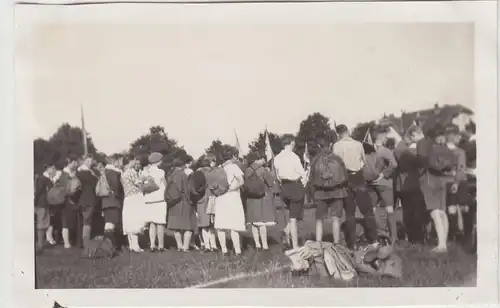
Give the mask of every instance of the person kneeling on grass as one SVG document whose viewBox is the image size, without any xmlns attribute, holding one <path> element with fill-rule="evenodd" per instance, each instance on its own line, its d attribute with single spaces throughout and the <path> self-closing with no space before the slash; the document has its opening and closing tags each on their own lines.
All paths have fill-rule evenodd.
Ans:
<svg viewBox="0 0 500 308">
<path fill-rule="evenodd" d="M 314 158 L 311 163 L 311 169 L 309 181 L 311 183 L 314 193 L 314 198 L 316 201 L 316 241 L 322 241 L 323 233 L 323 220 L 327 218 L 330 212 L 332 216 L 333 240 L 333 244 L 338 244 L 340 240 L 340 231 L 341 227 L 340 220 L 341 219 L 343 207 L 348 214 L 352 211 L 351 215 L 346 215 L 348 219 L 348 235 L 355 235 L 354 205 L 349 205 L 347 186 L 348 177 L 346 168 L 341 158 L 333 153 L 331 149 L 331 141 L 326 137 L 317 139 L 318 144 L 321 148 L 320 152 Z M 354 239 L 352 236 L 348 242 L 348 247 L 354 247 Z"/>
<path fill-rule="evenodd" d="M 247 223 L 251 225 L 254 242 L 257 250 L 261 249 L 265 250 L 269 249 L 267 238 L 267 226 L 272 226 L 276 224 L 274 201 L 274 195 L 272 189 L 274 182 L 274 177 L 270 170 L 265 166 L 266 162 L 264 157 L 258 153 L 250 153 L 247 158 L 247 162 L 250 166 L 245 170 L 244 179 L 244 190 L 247 197 L 246 214 Z"/>
</svg>

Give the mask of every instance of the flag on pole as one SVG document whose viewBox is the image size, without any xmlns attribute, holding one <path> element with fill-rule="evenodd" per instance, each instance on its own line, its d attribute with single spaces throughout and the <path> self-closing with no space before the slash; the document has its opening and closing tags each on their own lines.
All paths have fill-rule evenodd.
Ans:
<svg viewBox="0 0 500 308">
<path fill-rule="evenodd" d="M 370 133 L 371 131 L 371 130 L 369 127 L 366 133 L 364 138 L 364 142 L 369 144 L 372 145 L 373 145 L 373 141 Z"/>
<path fill-rule="evenodd" d="M 242 155 L 242 151 L 238 137 L 235 129 L 234 128 L 235 140 L 235 147 L 238 149 L 240 157 Z"/>
<path fill-rule="evenodd" d="M 268 161 L 272 160 L 274 157 L 274 153 L 272 149 L 269 137 L 269 135 L 266 128 L 265 135 L 265 154 L 267 158 Z"/>
<path fill-rule="evenodd" d="M 310 160 L 308 148 L 308 144 L 306 140 L 305 147 L 303 157 L 304 163 L 306 166 L 310 164 Z"/>
<path fill-rule="evenodd" d="M 87 139 L 87 135 L 85 127 L 84 119 L 83 104 L 81 104 L 81 126 L 83 142 L 84 152 L 84 156 L 87 157 L 88 153 Z"/>
</svg>

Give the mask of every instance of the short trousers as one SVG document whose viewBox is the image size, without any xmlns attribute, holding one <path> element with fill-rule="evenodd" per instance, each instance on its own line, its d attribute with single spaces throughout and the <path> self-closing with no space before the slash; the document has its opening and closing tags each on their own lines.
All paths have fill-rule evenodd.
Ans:
<svg viewBox="0 0 500 308">
<path fill-rule="evenodd" d="M 316 220 L 320 220 L 325 219 L 330 216 L 340 218 L 343 216 L 344 202 L 346 202 L 346 198 L 334 198 L 331 199 L 316 200 Z"/>
<path fill-rule="evenodd" d="M 46 230 L 50 225 L 50 210 L 47 208 L 35 208 L 36 224 L 36 229 L 39 230 Z"/>
<path fill-rule="evenodd" d="M 470 203 L 471 199 L 468 189 L 468 183 L 466 182 L 461 182 L 458 186 L 458 191 L 454 194 L 449 191 L 451 191 L 451 187 L 453 183 L 448 183 L 447 186 L 447 191 L 446 202 L 447 206 L 454 205 L 467 205 Z"/>
<path fill-rule="evenodd" d="M 371 198 L 373 206 L 377 206 L 379 203 L 380 207 L 393 206 L 395 205 L 394 197 L 394 193 L 393 189 L 387 187 L 375 186 L 369 186 L 369 194 Z"/>
<path fill-rule="evenodd" d="M 78 215 L 81 215 L 83 225 L 92 225 L 92 221 L 94 213 L 94 206 L 90 206 L 82 207 L 81 206 L 76 208 L 68 208 L 68 207 L 64 210 L 63 219 L 63 228 L 66 228 L 74 230 L 77 226 L 77 221 Z"/>
<path fill-rule="evenodd" d="M 105 223 L 111 223 L 116 226 L 119 224 L 121 215 L 121 211 L 120 208 L 113 207 L 109 208 L 103 209 L 103 214 Z"/>
<path fill-rule="evenodd" d="M 305 192 L 304 186 L 298 181 L 288 181 L 284 180 L 282 185 L 283 191 L 281 195 L 286 208 L 288 209 L 290 219 L 302 220 L 303 218 Z"/>
</svg>

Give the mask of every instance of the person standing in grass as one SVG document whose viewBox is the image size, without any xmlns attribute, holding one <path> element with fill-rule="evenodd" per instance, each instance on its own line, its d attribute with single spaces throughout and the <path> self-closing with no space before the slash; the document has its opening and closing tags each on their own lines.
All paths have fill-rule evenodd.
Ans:
<svg viewBox="0 0 500 308">
<path fill-rule="evenodd" d="M 452 151 L 456 158 L 456 163 L 454 168 L 455 172 L 455 176 L 449 177 L 449 182 L 447 185 L 447 199 L 448 211 L 451 222 L 452 222 L 450 228 L 455 231 L 452 235 L 463 234 L 464 230 L 464 224 L 462 212 L 467 206 L 470 201 L 466 171 L 467 166 L 466 165 L 467 159 L 465 150 L 464 150 L 458 146 L 461 142 L 462 137 L 457 126 L 452 124 L 445 128 L 446 130 L 447 147 Z"/>
<path fill-rule="evenodd" d="M 71 232 L 75 232 L 77 227 L 78 203 L 81 191 L 80 192 L 81 186 L 73 194 L 69 194 L 66 199 L 62 212 L 62 236 L 64 244 L 64 248 L 68 249 L 72 247 L 70 238 Z M 77 157 L 71 156 L 67 160 L 67 165 L 63 168 L 60 180 L 62 183 L 63 181 L 65 186 L 69 181 L 79 181 L 76 175 L 78 164 Z"/>
<path fill-rule="evenodd" d="M 143 171 L 141 176 L 151 178 L 159 189 L 150 193 L 144 195 L 146 205 L 144 211 L 146 219 L 149 224 L 150 252 L 164 252 L 164 241 L 167 211 L 167 205 L 164 199 L 164 194 L 166 185 L 165 172 L 159 168 L 163 158 L 163 154 L 156 152 L 152 152 L 148 157 L 149 164 Z M 156 246 L 156 241 L 158 242 L 158 246 Z"/>
<path fill-rule="evenodd" d="M 420 185 L 424 196 L 427 209 L 431 211 L 431 216 L 438 238 L 438 245 L 432 250 L 435 252 L 447 252 L 447 242 L 449 227 L 449 223 L 446 211 L 446 183 L 448 177 L 454 175 L 453 170 L 455 166 L 455 156 L 446 146 L 446 139 L 444 126 L 437 124 L 428 132 L 428 138 L 422 139 L 417 145 L 417 155 L 425 159 L 426 166 L 424 175 L 420 179 Z"/>
<path fill-rule="evenodd" d="M 216 198 L 215 207 L 215 221 L 214 226 L 217 230 L 220 245 L 221 245 L 222 254 L 227 255 L 228 252 L 226 242 L 226 231 L 229 231 L 231 236 L 236 255 L 241 255 L 241 249 L 240 236 L 239 232 L 243 232 L 246 230 L 245 225 L 245 216 L 240 191 L 244 183 L 243 172 L 234 161 L 234 153 L 232 149 L 228 149 L 222 153 L 223 162 L 222 167 L 226 173 L 229 186 L 229 190 L 224 194 Z"/>
<path fill-rule="evenodd" d="M 420 126 L 412 125 L 407 130 L 404 135 L 402 140 L 398 143 L 394 151 L 394 154 L 398 164 L 396 172 L 395 183 L 394 188 L 398 197 L 400 199 L 403 212 L 403 223 L 405 227 L 408 241 L 413 244 L 424 244 L 424 230 L 426 210 L 425 200 L 419 182 L 421 176 L 423 163 L 420 157 L 417 156 L 416 147 L 417 143 L 425 137 Z"/>
<path fill-rule="evenodd" d="M 251 225 L 253 238 L 257 250 L 269 250 L 267 238 L 267 227 L 275 225 L 276 223 L 274 200 L 274 195 L 272 189 L 274 182 L 274 176 L 266 165 L 265 157 L 257 153 L 250 153 L 247 157 L 247 162 L 250 166 L 245 170 L 244 177 L 244 189 L 247 197 L 246 212 L 246 217 L 247 223 Z"/>
<path fill-rule="evenodd" d="M 373 154 L 375 158 L 373 166 L 373 170 L 377 172 L 374 174 L 378 176 L 374 180 L 370 179 L 368 183 L 369 190 L 373 205 L 379 204 L 384 207 L 387 214 L 387 218 L 392 244 L 397 240 L 397 228 L 396 219 L 394 211 L 394 205 L 393 174 L 397 166 L 397 162 L 392 152 L 387 148 L 384 145 L 387 139 L 387 130 L 380 126 L 373 128 L 372 134 L 374 138 L 374 147 L 376 152 Z M 369 164 L 365 164 L 366 168 Z"/>
<path fill-rule="evenodd" d="M 43 174 L 37 177 L 35 184 L 35 190 L 34 201 L 36 221 L 37 238 L 36 239 L 36 253 L 38 254 L 42 253 L 44 247 L 47 229 L 49 228 L 50 222 L 50 204 L 48 203 L 47 196 L 48 192 L 53 186 L 52 180 L 56 174 L 56 170 L 53 164 L 47 164 L 44 168 Z"/>
<path fill-rule="evenodd" d="M 138 235 L 143 232 L 146 222 L 145 216 L 143 213 L 146 206 L 144 196 L 142 190 L 142 183 L 138 171 L 140 167 L 140 162 L 136 159 L 131 157 L 129 158 L 123 158 L 124 171 L 121 177 L 121 182 L 124 192 L 123 213 L 122 218 L 123 232 L 128 238 L 129 250 L 135 252 L 140 252 L 144 251 L 139 247 Z"/>
<path fill-rule="evenodd" d="M 281 183 L 282 191 L 281 195 L 288 210 L 289 220 L 284 230 L 286 242 L 290 244 L 290 237 L 292 246 L 294 249 L 299 247 L 298 238 L 298 226 L 297 222 L 303 219 L 305 191 L 305 186 L 307 183 L 307 176 L 298 156 L 293 152 L 295 145 L 295 137 L 290 134 L 285 134 L 282 140 L 284 148 L 274 159 L 274 164 L 278 179 Z"/>
<path fill-rule="evenodd" d="M 351 137 L 348 128 L 342 124 L 336 127 L 336 130 L 340 138 L 333 146 L 333 153 L 340 157 L 343 160 L 348 172 L 348 181 L 349 187 L 348 191 L 350 199 L 353 199 L 355 204 L 363 215 L 366 228 L 366 237 L 369 242 L 376 245 L 377 241 L 377 228 L 372 201 L 368 192 L 367 184 L 363 173 L 363 169 L 365 162 L 365 152 L 362 143 L 356 140 Z"/>
<path fill-rule="evenodd" d="M 104 236 L 110 239 L 115 249 L 117 246 L 117 239 L 116 228 L 119 224 L 121 220 L 121 210 L 123 205 L 124 193 L 121 178 L 122 173 L 121 168 L 121 157 L 115 155 L 108 158 L 108 162 L 105 166 L 102 172 L 106 179 L 110 189 L 110 195 L 102 197 L 101 202 L 105 225 L 104 226 Z"/>
<path fill-rule="evenodd" d="M 347 241 L 348 247 L 353 247 L 355 243 L 355 231 L 356 225 L 354 213 L 355 208 L 348 196 L 347 185 L 348 174 L 345 165 L 341 158 L 333 153 L 331 149 L 331 141 L 326 137 L 317 139 L 318 145 L 321 149 L 311 162 L 311 169 L 309 181 L 312 187 L 314 199 L 316 200 L 316 241 L 322 241 L 323 235 L 323 222 L 330 214 L 332 217 L 332 225 L 333 243 L 338 244 L 340 240 L 342 210 L 345 209 L 347 220 L 348 234 Z M 330 177 L 321 176 L 329 167 L 331 168 Z M 328 180 L 337 178 L 339 179 L 329 185 Z"/>
<path fill-rule="evenodd" d="M 98 199 L 96 195 L 96 186 L 98 181 L 98 177 L 92 167 L 95 162 L 92 157 L 89 156 L 84 158 L 81 165 L 78 169 L 76 175 L 81 184 L 81 191 L 78 202 L 78 214 L 81 215 L 83 224 L 82 233 L 83 244 L 85 248 L 91 238 L 92 220 L 95 208 L 98 202 Z"/>
<path fill-rule="evenodd" d="M 196 205 L 191 204 L 188 189 L 188 176 L 186 170 L 186 166 L 190 159 L 186 154 L 182 153 L 173 160 L 173 167 L 167 174 L 167 184 L 165 192 L 165 198 L 168 208 L 168 217 L 167 228 L 174 231 L 174 237 L 176 241 L 178 251 L 188 252 L 190 247 L 191 239 L 196 226 Z"/>
<path fill-rule="evenodd" d="M 213 227 L 214 219 L 214 214 L 211 208 L 215 207 L 215 196 L 211 193 L 210 189 L 205 189 L 205 194 L 197 203 L 197 222 L 198 226 L 201 230 L 202 237 L 205 251 L 216 251 L 217 247 L 215 231 Z M 204 173 L 206 180 L 208 181 L 207 173 L 211 170 L 216 166 L 216 159 L 215 155 L 211 154 L 206 154 L 202 161 L 201 166 L 198 170 Z M 210 187 L 211 183 L 206 183 L 207 187 Z"/>
</svg>

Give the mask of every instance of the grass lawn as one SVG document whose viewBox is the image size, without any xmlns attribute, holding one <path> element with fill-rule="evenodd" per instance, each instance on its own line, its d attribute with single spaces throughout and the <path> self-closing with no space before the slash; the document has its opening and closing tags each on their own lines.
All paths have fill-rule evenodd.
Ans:
<svg viewBox="0 0 500 308">
<path fill-rule="evenodd" d="M 401 280 L 381 277 L 361 276 L 348 283 L 310 276 L 292 277 L 288 268 L 290 262 L 283 252 L 278 242 L 283 219 L 281 215 L 278 226 L 269 228 L 271 250 L 266 252 L 258 252 L 251 248 L 246 248 L 241 257 L 230 256 L 224 257 L 217 253 L 204 253 L 196 252 L 182 253 L 175 250 L 171 236 L 166 237 L 172 248 L 163 253 L 131 253 L 126 250 L 113 260 L 90 260 L 80 259 L 80 249 L 65 250 L 61 245 L 48 249 L 40 256 L 36 256 L 36 274 L 37 288 L 47 289 L 54 288 L 185 288 L 194 286 L 216 288 L 244 288 L 335 287 L 436 287 L 470 285 L 474 286 L 477 260 L 475 254 L 467 252 L 460 245 L 450 244 L 450 253 L 441 255 L 429 253 L 430 247 L 400 244 L 395 248 L 404 261 L 404 275 Z M 312 238 L 314 234 L 314 209 L 306 209 L 304 222 L 300 222 L 300 233 L 303 238 Z M 325 223 L 325 240 L 331 240 L 331 224 Z M 242 236 L 244 245 L 252 243 L 251 236 L 249 231 Z"/>
</svg>

